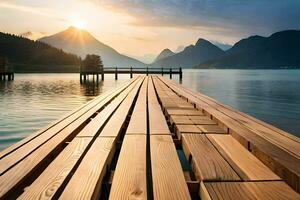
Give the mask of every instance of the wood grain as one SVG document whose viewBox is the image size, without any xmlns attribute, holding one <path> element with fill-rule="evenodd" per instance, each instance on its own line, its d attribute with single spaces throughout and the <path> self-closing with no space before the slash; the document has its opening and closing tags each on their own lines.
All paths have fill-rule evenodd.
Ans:
<svg viewBox="0 0 300 200">
<path fill-rule="evenodd" d="M 125 135 L 118 160 L 112 183 L 109 199 L 113 200 L 118 199 L 147 199 L 146 174 L 146 135 Z"/>
<path fill-rule="evenodd" d="M 141 80 L 128 95 L 118 108 L 102 130 L 100 134 L 100 137 L 118 137 L 120 132 L 122 129 L 130 111 L 130 110 L 134 103 L 134 100 L 138 93 L 138 90 L 140 86 L 142 83 L 143 79 L 141 79 Z"/>
<path fill-rule="evenodd" d="M 148 101 L 149 123 L 149 127 L 150 135 L 160 134 L 161 135 L 169 135 L 171 134 L 164 115 L 162 111 L 159 103 L 157 99 L 157 98 L 153 84 L 152 79 L 149 79 L 148 86 Z"/>
<path fill-rule="evenodd" d="M 15 150 L 13 154 L 9 154 L 0 160 L 0 174 L 5 173 L 8 169 L 12 167 L 21 160 L 23 159 L 50 139 L 57 134 L 70 134 L 83 124 L 97 111 L 102 108 L 116 96 L 125 89 L 123 88 L 114 92 L 113 92 L 104 98 L 99 102 L 95 105 L 93 104 L 89 105 L 86 109 L 83 109 L 76 113 L 71 117 L 65 120 L 64 122 L 57 125 L 40 135 L 30 142 L 22 146 Z"/>
<path fill-rule="evenodd" d="M 65 188 L 59 199 L 68 199 L 66 200 L 73 199 L 99 199 L 101 192 L 101 188 L 103 179 L 107 169 L 107 165 L 111 162 L 113 153 L 114 153 L 115 139 L 113 138 L 105 138 L 97 138 L 85 156 Z"/>
<path fill-rule="evenodd" d="M 165 135 L 151 135 L 150 138 L 151 162 L 152 175 L 153 179 L 153 187 L 154 199 L 166 199 L 175 200 L 191 199 L 189 193 L 180 162 L 171 136 Z"/>
<path fill-rule="evenodd" d="M 197 125 L 197 126 L 202 132 L 207 133 L 215 133 L 224 134 L 229 133 L 217 125 Z"/>
<path fill-rule="evenodd" d="M 59 155 L 43 172 L 29 187 L 27 187 L 25 191 L 18 199 L 50 199 L 54 196 L 58 189 L 62 184 L 80 158 L 90 142 L 91 142 L 92 138 L 75 138 Z"/>
<path fill-rule="evenodd" d="M 258 134 L 253 130 L 248 129 L 246 126 L 235 119 L 231 117 L 231 114 L 219 110 L 212 106 L 207 102 L 196 97 L 188 92 L 179 85 L 165 79 L 161 79 L 169 86 L 180 95 L 184 96 L 194 103 L 200 108 L 209 114 L 213 115 L 214 119 L 218 120 L 228 128 L 230 133 L 236 139 L 246 148 L 250 148 L 252 153 L 274 172 L 282 178 L 291 186 L 297 191 L 300 192 L 300 159 L 288 150 L 279 145 L 278 146 L 272 142 Z M 272 127 L 270 124 L 268 127 Z"/>
<path fill-rule="evenodd" d="M 191 161 L 192 166 L 195 173 L 199 181 L 229 181 L 240 180 L 239 176 L 236 173 L 231 167 L 223 158 L 211 143 L 205 135 L 201 134 L 182 134 L 182 145 L 186 158 Z"/>
<path fill-rule="evenodd" d="M 24 145 L 28 145 L 28 143 L 32 142 L 37 143 L 39 143 L 34 141 L 42 134 L 47 134 L 48 132 L 52 133 L 50 135 L 56 134 L 55 133 L 59 130 L 60 130 L 64 127 L 65 127 L 71 122 L 78 118 L 81 114 L 85 112 L 99 103 L 104 100 L 110 95 L 114 93 L 119 92 L 123 90 L 129 86 L 131 84 L 136 81 L 137 77 L 129 81 L 123 85 L 120 86 L 115 89 L 104 92 L 104 93 L 75 110 L 68 113 L 64 116 L 58 120 L 49 125 L 45 128 L 40 130 L 35 133 L 30 135 L 24 139 L 12 145 L 5 149 L 0 152 L 0 161 L 11 153 L 18 149 Z M 14 160 L 17 160 L 16 156 Z M 24 154 L 24 151 L 20 151 L 23 152 Z"/>
<path fill-rule="evenodd" d="M 138 96 L 133 112 L 131 116 L 131 120 L 127 128 L 126 134 L 144 134 L 144 136 L 147 132 L 147 92 L 148 78 L 147 76 L 144 80 L 144 81 L 139 92 Z"/>
<path fill-rule="evenodd" d="M 72 138 L 77 134 L 76 130 L 78 130 L 82 125 L 86 125 L 86 122 L 99 108 L 95 110 L 91 109 L 73 123 L 65 128 L 42 145 L 28 156 L 26 157 L 20 162 L 14 166 L 0 177 L 0 197 L 4 197 L 3 196 L 13 192 L 14 188 L 19 185 L 24 181 L 26 181 L 26 177 L 27 177 L 34 173 L 41 166 L 46 162 L 52 159 L 51 156 L 58 152 L 62 150 L 64 143 Z M 1 159 L 1 164 L 3 168 L 7 168 L 10 166 L 4 162 L 6 161 L 2 160 Z M 110 99 L 111 99 L 119 93 L 115 93 Z M 101 102 L 101 107 L 103 102 Z M 100 128 L 101 126 L 96 127 Z M 13 157 L 9 158 L 12 159 Z M 106 101 L 109 102 L 109 100 Z"/>
<path fill-rule="evenodd" d="M 244 181 L 265 180 L 281 180 L 278 176 L 269 169 L 260 161 L 253 155 L 248 151 L 237 141 L 230 135 L 216 134 L 210 134 L 206 136 L 209 138 L 209 139 L 227 161 L 234 169 Z"/>
<path fill-rule="evenodd" d="M 291 189 L 287 184 L 282 181 L 269 181 L 267 182 L 222 182 L 208 183 L 204 183 L 204 185 L 210 195 L 212 200 L 220 199 L 237 200 L 235 199 L 244 200 L 262 199 L 265 200 L 295 200 L 300 199 L 300 195 Z"/>
</svg>

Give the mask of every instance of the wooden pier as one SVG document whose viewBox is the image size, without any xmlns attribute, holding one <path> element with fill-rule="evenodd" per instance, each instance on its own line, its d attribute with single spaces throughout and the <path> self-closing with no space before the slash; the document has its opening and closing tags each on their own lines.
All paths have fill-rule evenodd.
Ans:
<svg viewBox="0 0 300 200">
<path fill-rule="evenodd" d="M 118 75 L 121 74 L 129 74 L 131 79 L 132 77 L 133 79 L 133 74 L 143 74 L 147 75 L 154 74 L 160 74 L 163 76 L 168 74 L 171 80 L 173 75 L 179 75 L 179 79 L 182 80 L 182 68 L 151 68 L 153 67 L 149 68 L 148 67 L 144 68 L 131 68 L 133 67 L 127 68 L 120 68 L 116 67 L 114 68 L 110 67 L 108 68 L 103 68 L 103 70 L 89 71 L 81 71 L 80 74 L 80 83 L 84 83 L 88 81 L 98 82 L 99 80 L 100 75 L 102 80 L 104 80 L 104 75 L 107 74 L 114 74 L 115 76 L 115 80 L 118 80 Z"/>
<path fill-rule="evenodd" d="M 1 56 L 0 57 L 0 81 L 4 81 L 6 80 L 11 81 L 9 80 L 14 80 L 14 75 L 13 71 L 6 58 Z"/>
<path fill-rule="evenodd" d="M 172 81 L 159 76 L 138 76 L 121 86 L 103 94 L 45 128 L 0 152 L 0 199 L 117 199 L 202 199 L 230 199 L 234 200 L 255 199 L 300 199 L 300 139 L 279 129 L 222 104 L 202 94 L 194 92 Z M 183 152 L 184 156 L 180 157 L 178 152 Z"/>
<path fill-rule="evenodd" d="M 4 72 L 0 71 L 0 81 L 3 81 L 8 80 L 9 81 L 14 80 L 14 73 L 12 72 Z"/>
</svg>

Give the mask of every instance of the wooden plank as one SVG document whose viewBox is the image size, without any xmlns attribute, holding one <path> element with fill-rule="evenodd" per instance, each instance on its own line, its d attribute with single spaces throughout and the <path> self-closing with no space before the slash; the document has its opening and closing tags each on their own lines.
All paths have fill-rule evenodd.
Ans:
<svg viewBox="0 0 300 200">
<path fill-rule="evenodd" d="M 126 97 L 125 101 L 129 99 L 132 103 L 133 99 L 131 96 L 136 95 L 138 89 L 141 84 L 141 80 L 137 83 L 130 86 L 121 94 L 117 97 L 103 110 L 97 115 L 95 119 L 86 126 L 68 146 L 56 158 L 30 187 L 26 189 L 21 198 L 25 199 L 30 198 L 35 199 L 39 197 L 46 198 L 52 198 L 70 173 L 72 169 L 78 161 L 81 155 L 91 140 L 103 126 L 107 119 L 113 112 L 117 103 L 118 104 Z M 96 139 L 91 148 L 86 155 L 80 165 L 84 167 L 85 173 L 80 173 L 80 167 L 76 172 L 74 176 L 81 176 L 81 184 L 79 184 L 81 189 L 85 189 L 84 195 L 89 195 L 93 196 L 93 192 L 97 185 L 92 184 L 97 183 L 94 179 L 101 180 L 106 168 L 104 168 L 108 159 L 108 154 L 115 139 L 114 137 L 109 139 Z M 98 168 L 90 168 L 91 162 L 88 161 L 91 160 L 96 163 L 99 162 Z M 82 176 L 83 174 L 87 174 L 90 173 L 94 175 L 92 178 Z M 78 142 L 84 139 L 83 141 L 89 141 L 78 147 Z M 88 185 L 84 185 L 83 178 L 89 178 Z M 124 123 L 120 121 L 113 124 L 121 129 L 120 124 Z M 88 189 L 92 189 L 94 186 L 94 190 L 90 193 L 88 193 Z M 115 133 L 115 135 L 121 131 L 114 129 Z M 78 193 L 79 189 L 76 187 L 77 195 L 82 194 Z M 126 92 L 126 90 L 130 91 L 128 97 Z M 97 159 L 99 155 L 102 160 Z M 117 109 L 120 110 L 124 108 L 120 107 Z M 117 114 L 116 110 L 113 116 Z M 93 171 L 97 169 L 100 172 Z M 103 168 L 101 168 L 101 164 L 103 164 Z M 131 91 L 132 87 L 135 88 Z"/>
<path fill-rule="evenodd" d="M 99 131 L 100 127 L 110 119 L 109 117 L 117 110 L 118 106 L 123 102 L 125 98 L 133 92 L 133 96 L 135 96 L 137 92 L 137 90 L 140 86 L 142 82 L 142 80 L 141 80 L 129 86 L 124 92 L 119 95 L 107 106 L 94 118 L 92 120 L 77 136 L 80 137 L 92 137 L 96 135 Z M 134 99 L 130 98 L 131 102 L 132 101 Z M 122 117 L 126 118 L 126 115 Z"/>
<path fill-rule="evenodd" d="M 204 115 L 201 111 L 194 109 L 195 110 L 190 110 L 174 109 L 167 109 L 168 116 L 169 115 L 178 115 L 193 116 L 199 116 Z"/>
<path fill-rule="evenodd" d="M 125 136 L 117 164 L 111 188 L 110 195 L 109 199 L 147 199 L 146 174 L 146 135 L 125 135 Z"/>
<path fill-rule="evenodd" d="M 170 121 L 171 125 L 175 125 L 173 124 L 180 125 L 192 125 L 194 124 L 192 120 L 187 116 L 177 115 L 171 115 L 170 117 Z"/>
<path fill-rule="evenodd" d="M 57 134 L 34 151 L 28 156 L 14 166 L 0 177 L 0 198 L 8 194 L 8 193 L 12 193 L 14 189 L 18 186 L 24 181 L 26 181 L 26 177 L 31 175 L 41 166 L 45 163 L 49 162 L 52 158 L 51 157 L 61 151 L 65 142 L 71 140 L 79 130 L 79 127 L 85 125 L 88 119 L 94 114 L 95 110 L 92 109 L 86 113 L 72 124 L 67 127 Z M 4 167 L 8 168 L 10 166 L 6 166 L 3 160 L 0 160 Z M 127 91 L 126 88 L 124 92 L 128 92 L 131 90 Z M 102 102 L 103 107 L 106 103 Z"/>
<path fill-rule="evenodd" d="M 175 147 L 171 136 L 167 135 L 151 135 L 150 138 L 151 163 L 152 176 L 153 184 L 153 193 L 154 199 L 168 199 L 173 200 L 180 199 L 191 199 L 189 193 L 182 169 Z"/>
<path fill-rule="evenodd" d="M 280 178 L 268 168 L 260 161 L 253 155 L 248 151 L 237 141 L 230 135 L 218 134 L 209 134 L 207 136 L 221 154 L 233 168 L 244 181 L 252 181 L 259 180 L 263 181 L 272 180 L 280 180 Z"/>
<path fill-rule="evenodd" d="M 0 152 L 0 161 L 11 153 L 18 149 L 22 146 L 28 143 L 32 142 L 37 143 L 37 142 L 33 141 L 42 134 L 46 134 L 50 132 L 52 136 L 54 134 L 61 130 L 76 119 L 83 113 L 100 103 L 100 102 L 104 100 L 110 95 L 114 93 L 119 92 L 123 90 L 135 81 L 136 81 L 137 78 L 135 78 L 122 85 L 115 89 L 111 90 L 108 91 L 104 93 L 75 110 L 68 113 L 45 128 L 40 130 L 35 133 L 30 135 L 22 140 L 12 145 Z M 19 152 L 20 157 L 23 158 L 21 154 Z M 18 159 L 15 157 L 16 162 Z M 24 150 L 20 151 L 24 153 Z"/>
<path fill-rule="evenodd" d="M 217 125 L 197 125 L 197 126 L 202 132 L 207 133 L 215 133 L 224 134 L 229 133 Z"/>
<path fill-rule="evenodd" d="M 196 93 L 187 88 L 182 88 L 188 92 L 195 97 L 207 103 L 216 109 L 220 111 L 234 119 L 242 124 L 251 130 L 252 130 L 257 134 L 269 140 L 275 144 L 278 145 L 294 154 L 300 159 L 300 139 L 297 137 L 262 121 L 255 118 L 251 116 L 241 112 L 229 106 L 224 105 L 209 97 L 200 93 Z"/>
<path fill-rule="evenodd" d="M 182 145 L 186 158 L 191 161 L 192 166 L 193 170 L 199 181 L 229 181 L 240 180 L 239 176 L 236 173 L 231 167 L 223 158 L 212 144 L 205 135 L 201 134 L 182 134 Z"/>
<path fill-rule="evenodd" d="M 251 149 L 251 152 L 266 165 L 274 172 L 282 178 L 291 186 L 297 191 L 300 192 L 300 159 L 294 156 L 294 155 L 266 139 L 262 137 L 246 127 L 242 124 L 229 116 L 212 107 L 205 102 L 200 100 L 183 90 L 178 87 L 173 85 L 168 82 L 169 86 L 181 95 L 186 97 L 192 102 L 196 103 L 198 107 L 199 107 L 214 116 L 214 118 L 221 122 L 230 129 L 229 132 L 245 147 Z"/>
<path fill-rule="evenodd" d="M 204 186 L 209 194 L 212 200 L 221 199 L 228 199 L 236 200 L 234 199 L 245 200 L 261 199 L 266 200 L 295 200 L 300 199 L 300 195 L 294 191 L 286 184 L 282 181 L 268 181 L 266 182 L 218 182 L 206 183 L 202 184 L 202 188 Z"/>
<path fill-rule="evenodd" d="M 148 77 L 146 77 L 143 83 L 139 92 L 138 96 L 133 112 L 131 116 L 131 121 L 128 126 L 127 129 L 126 134 L 142 134 L 146 135 L 147 131 L 147 93 Z"/>
<path fill-rule="evenodd" d="M 0 175 L 4 174 L 8 169 L 12 167 L 17 163 L 36 149 L 40 147 L 43 143 L 47 142 L 50 138 L 59 133 L 63 132 L 71 127 L 75 127 L 75 124 L 82 123 L 82 124 L 87 120 L 98 110 L 102 108 L 106 104 L 114 97 L 125 89 L 123 87 L 118 90 L 109 94 L 109 95 L 105 96 L 101 101 L 96 104 L 91 104 L 85 109 L 83 109 L 71 116 L 61 123 L 49 129 L 45 132 L 24 145 L 20 146 L 19 148 L 15 149 L 13 154 L 6 155 L 5 157 L 1 158 L 0 163 Z M 78 124 L 76 128 L 80 126 Z M 70 130 L 67 131 L 70 133 Z M 126 87 L 128 86 L 126 83 Z M 25 139 L 26 141 L 29 139 Z M 7 150 L 4 151 L 7 152 Z"/>
<path fill-rule="evenodd" d="M 130 110 L 132 108 L 134 101 L 134 100 L 138 93 L 138 91 L 142 83 L 142 79 L 141 82 L 135 86 L 135 88 L 130 92 L 126 98 L 122 103 L 114 114 L 110 119 L 103 129 L 100 134 L 100 137 L 118 137 L 123 127 Z"/>
<path fill-rule="evenodd" d="M 163 135 L 169 135 L 171 134 L 164 115 L 162 111 L 159 103 L 157 99 L 157 98 L 153 84 L 152 79 L 149 79 L 148 86 L 148 102 L 149 122 L 149 129 L 150 135 L 160 134 Z"/>
<path fill-rule="evenodd" d="M 92 138 L 75 138 L 58 156 L 43 172 L 29 187 L 27 187 L 23 194 L 18 199 L 48 199 L 52 198 L 68 175 L 69 175 L 71 171 L 80 158 L 90 142 L 91 142 Z"/>
<path fill-rule="evenodd" d="M 102 138 L 97 138 L 85 156 L 77 169 L 64 190 L 63 191 L 59 199 L 99 199 L 101 191 L 102 182 L 107 169 L 107 165 L 112 162 L 111 161 L 115 150 L 114 146 L 115 138 L 108 138 L 100 137 Z"/>
</svg>

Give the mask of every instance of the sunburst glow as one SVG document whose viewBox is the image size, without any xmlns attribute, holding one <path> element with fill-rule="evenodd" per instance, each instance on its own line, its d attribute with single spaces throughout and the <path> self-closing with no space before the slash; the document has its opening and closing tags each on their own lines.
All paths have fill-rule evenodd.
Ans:
<svg viewBox="0 0 300 200">
<path fill-rule="evenodd" d="M 72 21 L 72 25 L 79 29 L 83 29 L 86 28 L 86 24 L 85 21 L 78 19 Z"/>
</svg>

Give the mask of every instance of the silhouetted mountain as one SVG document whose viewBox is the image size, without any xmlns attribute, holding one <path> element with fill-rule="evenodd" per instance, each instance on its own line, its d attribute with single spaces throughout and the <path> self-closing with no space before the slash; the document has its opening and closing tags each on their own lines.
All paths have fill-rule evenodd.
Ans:
<svg viewBox="0 0 300 200">
<path fill-rule="evenodd" d="M 225 55 L 219 58 L 208 61 L 198 65 L 194 67 L 199 68 L 255 68 L 253 69 L 262 68 L 300 68 L 300 30 L 286 30 L 288 31 L 283 31 L 272 34 L 270 37 L 252 36 L 248 38 L 243 39 L 238 42 L 230 49 L 226 51 Z"/>
<path fill-rule="evenodd" d="M 203 39 L 199 39 L 195 45 L 191 45 L 185 48 L 183 51 L 176 54 L 175 55 L 164 58 L 153 63 L 150 65 L 157 67 L 174 67 L 179 66 L 185 68 L 190 68 L 197 64 L 220 56 L 224 54 L 223 50 L 222 50 L 208 41 Z"/>
<path fill-rule="evenodd" d="M 47 72 L 57 72 L 63 70 L 61 65 L 72 65 L 68 68 L 68 72 L 73 71 L 78 71 L 75 65 L 80 66 L 80 58 L 77 56 L 72 54 L 66 53 L 63 51 L 41 42 L 35 41 L 29 39 L 14 35 L 0 32 L 0 56 L 4 56 L 8 58 L 9 62 L 13 64 L 16 72 L 32 71 Z M 39 66 L 39 70 L 34 69 L 36 65 L 46 65 L 43 67 Z M 23 65 L 23 68 L 26 64 L 27 69 L 22 68 Z M 57 67 L 55 70 L 51 67 Z M 28 65 L 30 68 L 29 70 Z"/>
<path fill-rule="evenodd" d="M 156 58 L 154 62 L 155 62 L 164 58 L 174 55 L 176 53 L 173 52 L 169 49 L 164 49 Z"/>
<path fill-rule="evenodd" d="M 145 64 L 137 60 L 121 54 L 109 46 L 102 43 L 95 38 L 89 33 L 87 31 L 78 29 L 74 27 L 71 27 L 66 30 L 50 36 L 39 39 L 39 41 L 49 44 L 53 46 L 64 50 L 64 51 L 76 54 L 84 58 L 88 54 L 96 54 L 100 55 L 102 60 L 105 67 L 128 67 L 132 66 L 133 67 L 144 67 Z"/>
</svg>

